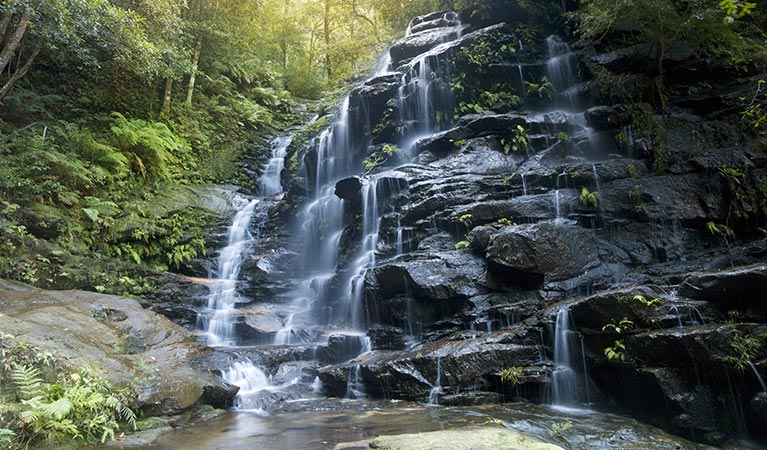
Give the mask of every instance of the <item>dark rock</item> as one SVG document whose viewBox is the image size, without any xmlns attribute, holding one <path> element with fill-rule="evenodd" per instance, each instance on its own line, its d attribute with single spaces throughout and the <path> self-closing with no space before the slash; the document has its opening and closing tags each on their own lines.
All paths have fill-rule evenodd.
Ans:
<svg viewBox="0 0 767 450">
<path fill-rule="evenodd" d="M 510 274 L 507 279 L 510 283 L 525 286 L 537 286 L 546 281 L 562 280 L 580 275 L 598 264 L 595 238 L 593 232 L 581 228 L 547 222 L 536 224 L 503 227 L 491 240 L 486 257 L 489 269 L 498 274 Z"/>
<path fill-rule="evenodd" d="M 334 334 L 329 337 L 327 345 L 317 347 L 317 351 L 316 356 L 320 361 L 331 364 L 335 364 L 349 360 L 359 355 L 365 346 L 365 336 L 355 335 Z"/>
<path fill-rule="evenodd" d="M 405 346 L 405 334 L 403 330 L 397 327 L 376 325 L 376 326 L 369 327 L 367 335 L 371 341 L 371 348 L 374 350 L 402 350 Z"/>
<path fill-rule="evenodd" d="M 623 105 L 619 105 L 614 107 L 604 106 L 598 106 L 590 108 L 585 112 L 585 117 L 588 125 L 596 130 L 607 130 L 619 128 L 631 124 L 631 119 L 630 115 Z"/>
<path fill-rule="evenodd" d="M 392 59 L 392 64 L 396 67 L 406 60 L 420 55 L 442 43 L 456 38 L 460 35 L 461 27 L 448 27 L 450 28 L 430 29 L 405 37 L 391 46 L 389 51 Z"/>
<path fill-rule="evenodd" d="M 711 273 L 695 273 L 686 278 L 679 288 L 679 295 L 695 299 L 711 302 L 723 311 L 734 310 L 739 310 L 744 312 L 753 311 L 762 317 L 767 310 L 767 304 L 762 294 L 767 291 L 767 266 L 757 266 Z"/>
<path fill-rule="evenodd" d="M 362 185 L 361 179 L 356 176 L 348 177 L 336 182 L 334 194 L 341 199 L 356 203 L 360 201 L 360 193 Z"/>
</svg>

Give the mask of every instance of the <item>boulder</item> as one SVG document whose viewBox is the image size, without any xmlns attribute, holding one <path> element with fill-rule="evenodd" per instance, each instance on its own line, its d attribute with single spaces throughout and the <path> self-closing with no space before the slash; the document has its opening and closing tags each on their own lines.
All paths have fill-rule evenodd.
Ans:
<svg viewBox="0 0 767 450">
<path fill-rule="evenodd" d="M 341 199 L 355 203 L 360 201 L 360 193 L 362 185 L 361 179 L 357 175 L 339 180 L 336 184 L 334 194 Z"/>
<path fill-rule="evenodd" d="M 126 298 L 81 291 L 46 291 L 30 289 L 20 291 L 0 290 L 0 301 L 3 305 L 3 312 L 0 316 L 0 329 L 14 336 L 14 341 L 55 355 L 60 364 L 70 367 L 88 366 L 117 386 L 126 387 L 139 381 L 136 400 L 141 410 L 148 414 L 174 414 L 186 409 L 201 401 L 211 401 L 220 406 L 231 404 L 234 392 L 205 368 L 196 367 L 195 360 L 205 352 L 204 348 L 190 333 L 159 314 L 143 309 L 136 300 Z"/>
<path fill-rule="evenodd" d="M 593 231 L 568 225 L 549 222 L 542 222 L 537 224 L 508 226 L 501 229 L 491 240 L 486 253 L 488 269 L 499 275 L 507 275 L 505 279 L 512 284 L 527 286 L 537 286 L 546 281 L 557 281 L 579 276 L 599 264 L 595 237 Z"/>
<path fill-rule="evenodd" d="M 705 273 L 692 273 L 684 280 L 679 289 L 679 295 L 691 298 L 714 303 L 721 311 L 736 310 L 759 316 L 764 319 L 767 312 L 767 303 L 763 295 L 767 290 L 767 266 L 759 265 L 739 269 Z"/>
</svg>

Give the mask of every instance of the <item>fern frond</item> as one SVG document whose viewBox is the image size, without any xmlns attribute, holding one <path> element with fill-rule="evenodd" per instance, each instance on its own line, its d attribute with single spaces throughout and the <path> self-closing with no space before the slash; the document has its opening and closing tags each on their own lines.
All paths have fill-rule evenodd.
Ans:
<svg viewBox="0 0 767 450">
<path fill-rule="evenodd" d="M 14 385 L 17 390 L 19 399 L 22 400 L 30 399 L 42 394 L 44 390 L 44 383 L 40 372 L 37 368 L 20 364 L 14 364 L 11 375 Z"/>
<path fill-rule="evenodd" d="M 133 410 L 128 407 L 124 405 L 120 407 L 120 415 L 123 421 L 127 423 L 131 427 L 132 431 L 137 429 L 137 415 Z"/>
<path fill-rule="evenodd" d="M 63 420 L 64 418 L 68 416 L 72 408 L 72 402 L 68 398 L 64 397 L 51 403 L 43 405 L 41 409 L 47 416 L 59 421 Z"/>
</svg>

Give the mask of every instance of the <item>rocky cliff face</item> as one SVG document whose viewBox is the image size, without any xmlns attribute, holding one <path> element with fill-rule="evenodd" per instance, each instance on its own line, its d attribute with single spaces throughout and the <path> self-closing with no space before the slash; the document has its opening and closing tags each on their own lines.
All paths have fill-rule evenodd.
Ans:
<svg viewBox="0 0 767 450">
<path fill-rule="evenodd" d="M 767 371 L 767 317 L 761 292 L 767 281 L 767 243 L 752 227 L 764 223 L 765 161 L 762 147 L 740 131 L 731 105 L 734 93 L 746 86 L 726 65 L 697 60 L 690 53 L 670 52 L 669 78 L 685 79 L 692 71 L 709 77 L 694 94 L 670 98 L 662 115 L 646 103 L 626 101 L 616 80 L 627 74 L 642 78 L 635 63 L 643 57 L 635 48 L 600 54 L 592 45 L 573 50 L 552 31 L 520 14 L 514 23 L 465 24 L 458 13 L 438 13 L 413 20 L 407 37 L 391 46 L 389 67 L 351 91 L 331 129 L 288 157 L 297 162 L 282 175 L 289 187 L 274 215 L 271 236 L 262 240 L 259 260 L 246 270 L 257 305 L 243 308 L 242 323 L 254 342 L 269 342 L 298 317 L 314 317 L 290 328 L 291 343 L 313 341 L 323 333 L 336 334 L 315 354 L 325 366 L 317 371 L 329 396 L 363 392 L 374 397 L 426 400 L 436 394 L 451 404 L 505 401 L 523 397 L 533 401 L 620 410 L 644 417 L 673 431 L 715 444 L 736 436 L 760 437 L 767 424 L 767 400 L 759 376 Z M 311 277 L 301 270 L 307 259 L 328 257 L 318 249 L 332 249 L 331 273 Z M 315 235 L 306 234 L 312 220 L 332 202 L 340 203 L 334 217 L 321 219 Z M 292 309 L 299 287 L 292 279 L 300 279 L 318 297 Z M 366 347 L 339 329 L 352 329 L 370 338 L 370 350 L 347 362 Z M 280 222 L 295 214 L 295 228 Z"/>
</svg>

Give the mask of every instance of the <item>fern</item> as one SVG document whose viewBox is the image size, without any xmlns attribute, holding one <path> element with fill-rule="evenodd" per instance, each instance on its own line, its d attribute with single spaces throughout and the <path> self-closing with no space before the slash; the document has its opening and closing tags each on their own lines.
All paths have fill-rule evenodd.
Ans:
<svg viewBox="0 0 767 450">
<path fill-rule="evenodd" d="M 16 437 L 16 432 L 12 430 L 5 428 L 0 428 L 0 445 L 5 446 L 9 446 L 13 442 Z"/>
<path fill-rule="evenodd" d="M 44 384 L 39 369 L 33 367 L 20 364 L 14 364 L 11 375 L 14 385 L 17 390 L 17 396 L 22 400 L 26 400 L 34 398 L 44 393 Z"/>
<path fill-rule="evenodd" d="M 179 140 L 164 123 L 156 122 L 149 122 L 138 119 L 127 119 L 122 114 L 116 112 L 112 114 L 112 124 L 111 128 L 116 146 L 130 160 L 130 164 L 144 177 L 151 176 L 162 179 L 170 178 L 170 164 L 176 160 L 172 152 L 179 150 L 183 147 Z"/>
</svg>

